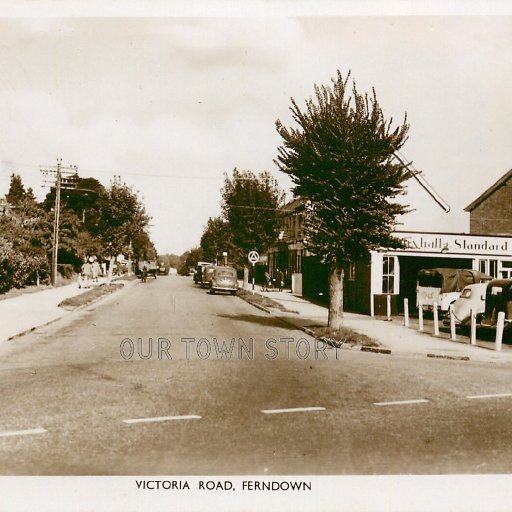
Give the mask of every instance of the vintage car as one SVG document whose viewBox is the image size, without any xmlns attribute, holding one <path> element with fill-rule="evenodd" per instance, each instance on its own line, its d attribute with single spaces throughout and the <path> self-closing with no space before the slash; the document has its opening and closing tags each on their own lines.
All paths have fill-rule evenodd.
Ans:
<svg viewBox="0 0 512 512">
<path fill-rule="evenodd" d="M 201 288 L 210 288 L 212 283 L 212 278 L 214 273 L 214 269 L 216 268 L 213 264 L 209 264 L 203 268 L 201 281 L 200 282 Z"/>
<path fill-rule="evenodd" d="M 471 320 L 471 309 L 475 311 L 477 322 L 479 321 L 485 311 L 487 282 L 484 283 L 472 284 L 465 287 L 462 291 L 459 298 L 454 302 L 452 311 L 455 318 L 455 324 L 465 326 L 470 324 Z"/>
<path fill-rule="evenodd" d="M 206 266 L 211 265 L 211 264 L 212 263 L 208 262 L 201 261 L 197 263 L 195 271 L 193 277 L 195 285 L 196 284 L 201 284 L 202 282 L 203 275 L 203 271 Z"/>
<path fill-rule="evenodd" d="M 157 277 L 158 265 L 156 261 L 140 260 L 136 268 L 136 275 L 140 278 L 142 278 L 144 268 L 146 273 L 146 277 L 151 276 L 155 278 Z"/>
<path fill-rule="evenodd" d="M 227 266 L 218 266 L 214 268 L 211 282 L 210 293 L 214 294 L 217 292 L 228 292 L 232 294 L 236 294 L 238 289 L 237 273 L 235 268 Z"/>
<path fill-rule="evenodd" d="M 492 277 L 476 270 L 466 269 L 440 268 L 424 269 L 419 271 L 417 279 L 417 306 L 421 305 L 424 308 L 432 309 L 435 303 L 441 311 L 447 312 L 451 304 L 455 302 L 459 297 L 464 287 L 470 284 L 475 284 L 492 280 Z"/>
<path fill-rule="evenodd" d="M 164 262 L 160 262 L 157 273 L 159 274 L 157 275 L 168 275 L 169 273 L 169 269 Z"/>
<path fill-rule="evenodd" d="M 482 327 L 492 327 L 496 326 L 498 314 L 500 312 L 505 312 L 505 323 L 510 325 L 512 322 L 512 279 L 491 280 L 487 285 L 486 292 L 486 303 L 485 312 L 481 322 Z"/>
</svg>

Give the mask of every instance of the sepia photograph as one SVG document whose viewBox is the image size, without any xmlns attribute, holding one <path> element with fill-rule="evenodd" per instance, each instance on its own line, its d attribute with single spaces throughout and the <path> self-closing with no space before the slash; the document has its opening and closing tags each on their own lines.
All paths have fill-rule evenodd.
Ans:
<svg viewBox="0 0 512 512">
<path fill-rule="evenodd" d="M 512 151 L 510 142 L 512 17 L 483 3 L 430 12 L 409 1 L 357 6 L 357 2 L 248 2 L 246 6 L 225 2 L 184 7 L 179 2 L 128 2 L 125 9 L 108 1 L 104 7 L 27 1 L 0 10 L 0 489 L 2 511 L 163 511 L 186 510 L 444 511 L 509 510 L 512 457 Z"/>
</svg>

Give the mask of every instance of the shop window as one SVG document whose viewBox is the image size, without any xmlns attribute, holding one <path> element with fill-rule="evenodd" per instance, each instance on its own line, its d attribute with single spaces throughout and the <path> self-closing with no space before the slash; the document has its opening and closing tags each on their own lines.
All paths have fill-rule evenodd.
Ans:
<svg viewBox="0 0 512 512">
<path fill-rule="evenodd" d="M 479 262 L 479 271 L 487 274 L 494 278 L 498 277 L 498 261 L 494 259 L 480 259 Z"/>
<path fill-rule="evenodd" d="M 502 261 L 501 264 L 501 271 L 500 271 L 502 279 L 512 279 L 512 261 Z"/>
<path fill-rule="evenodd" d="M 387 294 L 394 294 L 395 262 L 395 258 L 392 256 L 384 256 L 383 259 L 382 285 L 382 293 Z"/>
</svg>

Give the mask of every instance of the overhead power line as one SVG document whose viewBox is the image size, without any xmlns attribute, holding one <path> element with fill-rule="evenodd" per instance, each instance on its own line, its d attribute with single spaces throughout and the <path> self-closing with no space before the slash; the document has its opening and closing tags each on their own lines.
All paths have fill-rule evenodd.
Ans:
<svg viewBox="0 0 512 512">
<path fill-rule="evenodd" d="M 123 176 L 139 176 L 155 178 L 183 179 L 196 180 L 218 180 L 224 176 L 215 175 L 217 176 L 205 175 L 179 174 L 159 173 L 155 173 L 132 171 L 103 170 L 99 169 L 90 169 L 81 167 L 81 171 L 82 175 L 89 174 L 93 176 L 96 174 L 105 174 Z M 56 169 L 56 166 L 47 166 L 4 160 L 0 162 L 5 165 L 8 165 L 14 168 L 19 167 L 25 167 L 37 169 L 43 167 Z M 252 180 L 252 178 L 237 177 L 237 180 Z"/>
</svg>

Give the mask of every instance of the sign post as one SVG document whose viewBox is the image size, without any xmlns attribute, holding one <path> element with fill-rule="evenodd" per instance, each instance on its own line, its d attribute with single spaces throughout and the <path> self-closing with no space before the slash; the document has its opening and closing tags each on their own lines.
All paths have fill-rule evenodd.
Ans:
<svg viewBox="0 0 512 512">
<path fill-rule="evenodd" d="M 248 257 L 249 262 L 252 263 L 253 267 L 252 286 L 252 293 L 254 296 L 255 290 L 254 292 L 255 284 L 255 275 L 254 277 L 255 271 L 255 265 L 258 260 L 259 262 L 259 253 L 254 250 L 249 252 Z"/>
</svg>

